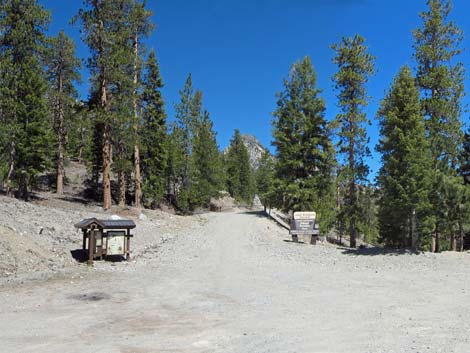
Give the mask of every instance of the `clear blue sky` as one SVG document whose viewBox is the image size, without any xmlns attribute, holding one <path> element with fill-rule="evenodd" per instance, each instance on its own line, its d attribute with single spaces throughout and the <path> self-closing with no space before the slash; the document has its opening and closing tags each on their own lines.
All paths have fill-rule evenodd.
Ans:
<svg viewBox="0 0 470 353">
<path fill-rule="evenodd" d="M 147 46 L 156 49 L 165 83 L 164 94 L 169 119 L 174 117 L 173 107 L 179 98 L 178 91 L 183 85 L 188 73 L 192 73 L 194 86 L 203 91 L 205 108 L 210 111 L 218 136 L 218 142 L 221 148 L 226 147 L 236 127 L 243 133 L 255 134 L 265 146 L 270 147 L 272 114 L 276 106 L 275 94 L 282 89 L 282 82 L 293 62 L 307 55 L 311 57 L 318 75 L 318 84 L 327 103 L 327 118 L 332 119 L 337 112 L 336 99 L 331 80 L 336 68 L 332 63 L 333 53 L 329 46 L 339 41 L 342 36 L 360 34 L 366 38 L 371 53 L 376 56 L 377 73 L 370 81 L 368 88 L 372 100 L 367 112 L 372 124 L 368 129 L 373 156 L 369 161 L 372 171 L 371 180 L 379 167 L 380 157 L 373 151 L 378 139 L 378 131 L 374 116 L 379 103 L 401 65 L 408 64 L 414 69 L 411 31 L 421 25 L 418 13 L 426 9 L 426 0 L 223 0 L 148 0 L 148 7 L 154 11 L 153 21 L 158 25 Z M 70 26 L 69 21 L 83 3 L 78 0 L 40 0 L 44 7 L 52 11 L 51 35 L 63 29 L 77 41 L 78 55 L 83 58 L 88 56 L 87 48 L 79 39 L 79 28 Z M 454 0 L 453 19 L 468 35 L 464 43 L 465 48 L 470 37 L 470 3 L 465 0 Z M 82 97 L 86 99 L 88 92 L 88 73 L 84 70 L 84 81 L 80 89 Z M 462 60 L 466 63 L 470 63 L 469 53 L 463 53 Z M 466 115 L 463 119 L 466 125 L 468 120 Z"/>
</svg>

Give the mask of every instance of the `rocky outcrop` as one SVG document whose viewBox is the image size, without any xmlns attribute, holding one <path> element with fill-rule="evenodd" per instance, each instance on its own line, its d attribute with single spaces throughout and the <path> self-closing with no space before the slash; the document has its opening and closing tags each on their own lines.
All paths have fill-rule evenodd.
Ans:
<svg viewBox="0 0 470 353">
<path fill-rule="evenodd" d="M 255 136 L 246 134 L 247 135 L 242 135 L 243 142 L 247 149 L 249 154 L 250 159 L 250 163 L 253 169 L 257 169 L 259 166 L 259 162 L 261 158 L 262 154 L 266 149 L 259 141 Z"/>
</svg>

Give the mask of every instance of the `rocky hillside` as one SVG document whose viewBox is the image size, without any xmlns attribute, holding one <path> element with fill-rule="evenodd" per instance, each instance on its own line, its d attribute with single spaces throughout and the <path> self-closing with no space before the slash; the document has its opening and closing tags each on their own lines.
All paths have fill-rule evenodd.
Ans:
<svg viewBox="0 0 470 353">
<path fill-rule="evenodd" d="M 259 141 L 255 136 L 247 134 L 241 136 L 245 145 L 248 150 L 250 161 L 252 168 L 257 169 L 259 165 L 259 162 L 261 158 L 262 154 L 266 149 Z"/>
</svg>

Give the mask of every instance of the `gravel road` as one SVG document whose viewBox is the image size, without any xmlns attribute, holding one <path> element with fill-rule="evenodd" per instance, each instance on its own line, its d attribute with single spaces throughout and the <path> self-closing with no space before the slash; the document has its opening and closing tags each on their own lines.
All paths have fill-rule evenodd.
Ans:
<svg viewBox="0 0 470 353">
<path fill-rule="evenodd" d="M 67 274 L 50 280 L 10 284 L 0 287 L 0 352 L 101 352 L 105 353 L 182 352 L 285 353 L 342 352 L 346 353 L 415 352 L 470 352 L 470 254 L 429 254 L 389 253 L 372 249 L 353 251 L 329 245 L 313 246 L 288 242 L 287 232 L 259 213 L 236 211 L 199 216 L 198 226 L 160 245 L 155 253 L 129 264 L 97 262 L 93 269 L 81 268 L 76 275 Z"/>
</svg>

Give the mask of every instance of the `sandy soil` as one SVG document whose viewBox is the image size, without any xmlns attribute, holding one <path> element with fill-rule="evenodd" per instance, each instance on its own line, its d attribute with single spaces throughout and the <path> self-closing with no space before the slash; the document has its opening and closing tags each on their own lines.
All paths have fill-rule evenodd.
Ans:
<svg viewBox="0 0 470 353">
<path fill-rule="evenodd" d="M 284 353 L 303 352 L 470 352 L 470 254 L 428 254 L 388 253 L 374 249 L 354 251 L 327 245 L 313 246 L 288 242 L 287 232 L 259 213 L 236 211 L 228 213 L 212 213 L 193 219 L 170 240 L 159 244 L 130 264 L 97 262 L 93 269 L 78 264 L 75 271 L 61 273 L 47 280 L 8 283 L 0 287 L 0 352 L 101 352 L 105 353 L 182 352 Z"/>
</svg>

